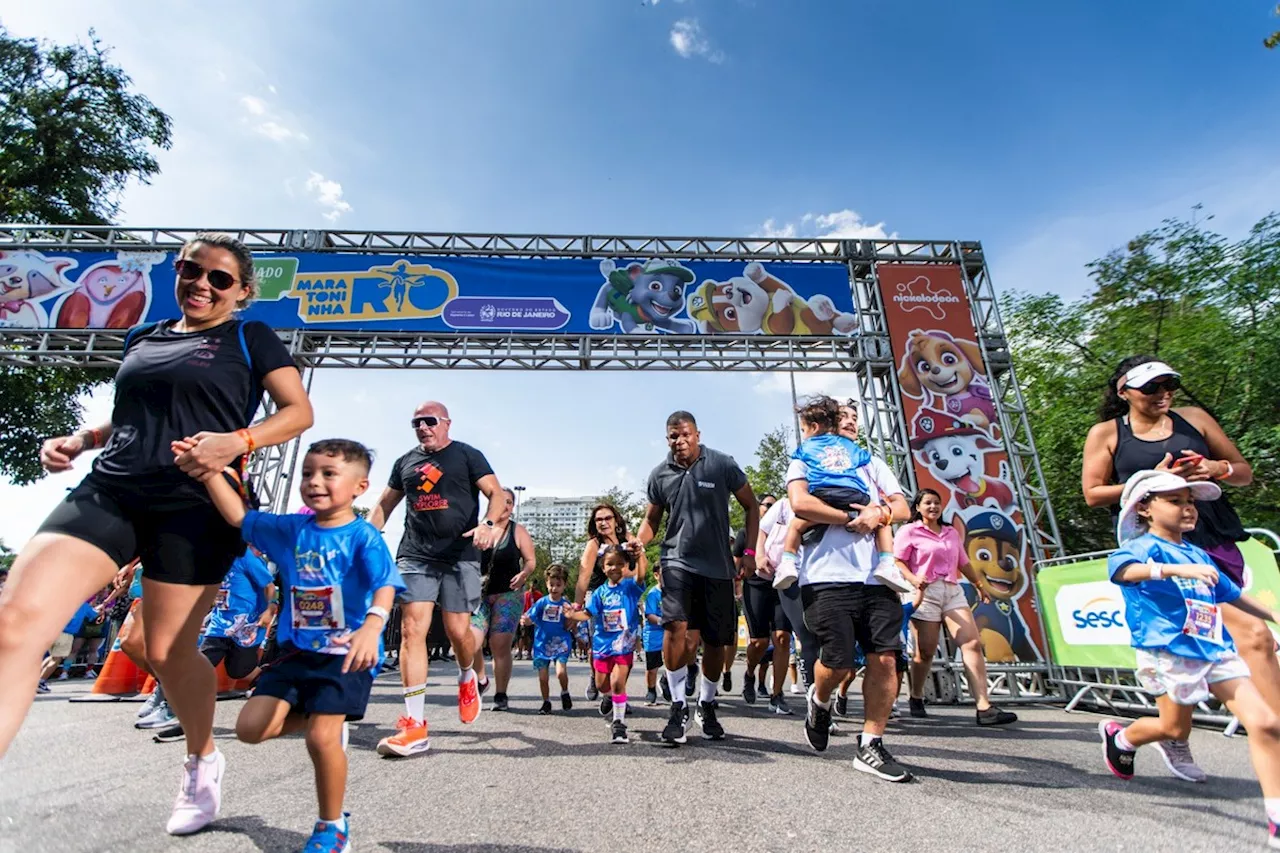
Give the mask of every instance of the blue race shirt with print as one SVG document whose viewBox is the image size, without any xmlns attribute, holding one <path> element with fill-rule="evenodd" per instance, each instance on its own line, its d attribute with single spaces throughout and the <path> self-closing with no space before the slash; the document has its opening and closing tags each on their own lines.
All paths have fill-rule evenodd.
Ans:
<svg viewBox="0 0 1280 853">
<path fill-rule="evenodd" d="M 1126 582 L 1115 581 L 1115 574 L 1128 565 L 1146 563 L 1215 565 L 1209 555 L 1200 548 L 1189 543 L 1177 544 L 1147 533 L 1130 541 L 1111 554 L 1108 560 L 1108 573 L 1121 588 L 1126 607 L 1125 617 L 1131 633 L 1131 644 L 1135 649 L 1164 650 L 1183 657 L 1205 661 L 1217 661 L 1235 653 L 1234 643 L 1222 623 L 1220 605 L 1237 600 L 1243 592 L 1225 573 L 1220 572 L 1217 585 L 1180 578 Z"/>
<path fill-rule="evenodd" d="M 634 651 L 638 633 L 639 606 L 644 591 L 633 578 L 624 578 L 615 586 L 607 584 L 597 588 L 588 599 L 585 609 L 594 617 L 593 652 L 597 657 L 604 657 L 629 654 Z"/>
<path fill-rule="evenodd" d="M 651 614 L 657 616 L 661 622 L 661 589 L 655 585 L 646 592 L 643 601 L 643 614 L 645 618 L 643 628 L 643 647 L 646 652 L 656 652 L 662 650 L 664 632 L 661 624 L 654 625 L 646 618 Z"/>
<path fill-rule="evenodd" d="M 86 602 L 81 605 L 71 619 L 64 629 L 62 633 L 75 635 L 82 629 L 85 622 L 95 620 L 97 613 L 93 606 Z"/>
<path fill-rule="evenodd" d="M 280 645 L 290 644 L 302 650 L 345 656 L 349 647 L 332 642 L 360 628 L 375 591 L 387 585 L 402 591 L 404 584 L 387 547 L 376 528 L 360 517 L 336 529 L 320 527 L 312 515 L 280 515 L 251 511 L 246 514 L 242 527 L 243 536 L 277 565 L 281 587 L 281 611 L 276 632 Z M 382 660 L 383 651 L 380 637 L 375 676 Z"/>
<path fill-rule="evenodd" d="M 549 596 L 545 596 L 534 603 L 528 612 L 529 618 L 533 622 L 534 632 L 533 655 L 534 659 L 559 660 L 567 659 L 572 647 L 572 638 L 564 618 L 564 607 L 570 603 L 562 597 L 554 602 Z"/>
<path fill-rule="evenodd" d="M 267 606 L 265 590 L 272 581 L 272 574 L 264 561 L 250 550 L 246 549 L 245 553 L 235 560 L 220 586 L 205 632 L 206 637 L 230 637 L 243 647 L 257 647 L 265 638 L 266 630 L 255 626 Z"/>
<path fill-rule="evenodd" d="M 846 437 L 832 434 L 822 434 L 804 440 L 793 454 L 791 458 L 802 461 L 806 468 L 806 479 L 811 489 L 822 487 L 833 487 L 846 488 L 867 492 L 867 485 L 858 474 L 858 470 L 870 462 L 870 453 Z"/>
</svg>

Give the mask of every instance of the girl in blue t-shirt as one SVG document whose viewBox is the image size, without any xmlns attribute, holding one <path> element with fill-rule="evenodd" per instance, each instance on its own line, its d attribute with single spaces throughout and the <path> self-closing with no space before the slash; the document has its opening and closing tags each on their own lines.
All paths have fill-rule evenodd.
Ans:
<svg viewBox="0 0 1280 853">
<path fill-rule="evenodd" d="M 1136 748 L 1169 739 L 1185 740 L 1191 731 L 1194 706 L 1212 696 L 1223 702 L 1248 730 L 1251 758 L 1262 789 L 1269 823 L 1269 846 L 1280 849 L 1280 719 L 1260 696 L 1222 621 L 1221 607 L 1230 605 L 1264 620 L 1280 621 L 1280 615 L 1248 596 L 1227 576 L 1219 573 L 1206 551 L 1183 540 L 1183 534 L 1194 529 L 1197 518 L 1196 500 L 1213 500 L 1220 496 L 1220 487 L 1207 481 L 1189 482 L 1169 472 L 1150 470 L 1136 472 L 1125 485 L 1117 534 L 1121 546 L 1108 559 L 1110 578 L 1122 588 L 1126 619 L 1137 660 L 1136 675 L 1141 685 L 1156 697 L 1159 716 L 1140 718 L 1125 726 L 1111 719 L 1099 723 L 1107 768 L 1120 779 L 1132 779 Z"/>
</svg>

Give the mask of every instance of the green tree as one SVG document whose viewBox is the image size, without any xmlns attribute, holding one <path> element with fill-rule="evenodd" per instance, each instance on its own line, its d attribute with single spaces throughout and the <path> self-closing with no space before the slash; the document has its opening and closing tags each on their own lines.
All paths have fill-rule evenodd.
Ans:
<svg viewBox="0 0 1280 853">
<path fill-rule="evenodd" d="M 0 575 L 7 574 L 11 567 L 16 557 L 16 553 L 11 549 L 0 539 Z"/>
<path fill-rule="evenodd" d="M 1273 213 L 1259 221 L 1245 238 L 1234 242 L 1208 230 L 1204 223 L 1170 220 L 1089 266 L 1095 289 L 1080 300 L 1069 301 L 1053 295 L 1008 294 L 1003 301 L 1010 342 L 1054 509 L 1069 553 L 1114 547 L 1114 533 L 1108 511 L 1086 507 L 1080 489 L 1083 441 L 1088 430 L 1095 422 L 1106 384 L 1117 363 L 1128 355 L 1150 353 L 1178 367 L 1186 387 L 1174 405 L 1200 405 L 1212 414 L 1254 467 L 1254 485 L 1230 493 L 1245 526 L 1280 527 L 1280 494 L 1276 491 L 1280 465 L 1280 373 L 1273 368 L 1280 360 L 1280 217 Z"/>
<path fill-rule="evenodd" d="M 54 45 L 13 37 L 0 25 L 0 159 L 0 221 L 45 224 L 108 224 L 119 211 L 121 194 L 131 179 L 146 182 L 159 171 L 154 149 L 167 149 L 171 143 L 171 119 L 144 96 L 132 91 L 130 76 L 110 61 L 109 52 L 90 30 L 90 44 Z M 71 432 L 79 424 L 81 396 L 94 386 L 111 378 L 111 371 L 68 368 L 8 368 L 0 378 L 0 473 L 23 485 L 42 477 L 36 450 L 40 438 Z"/>
<path fill-rule="evenodd" d="M 758 498 L 766 493 L 779 498 L 785 496 L 786 470 L 790 461 L 790 430 L 785 426 L 780 426 L 762 436 L 756 451 L 755 464 L 748 464 L 744 469 L 749 483 Z M 736 500 L 730 500 L 730 524 L 735 531 L 743 528 L 745 520 L 743 510 Z"/>
<path fill-rule="evenodd" d="M 1269 49 L 1273 49 L 1280 45 L 1280 29 L 1267 36 L 1264 40 L 1264 46 Z M 1280 5 L 1277 5 L 1273 11 L 1273 15 L 1280 16 Z"/>
</svg>

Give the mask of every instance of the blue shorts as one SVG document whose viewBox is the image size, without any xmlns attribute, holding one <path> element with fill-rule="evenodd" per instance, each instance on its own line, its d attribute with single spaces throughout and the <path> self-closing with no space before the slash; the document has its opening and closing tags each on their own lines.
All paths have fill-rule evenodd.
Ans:
<svg viewBox="0 0 1280 853">
<path fill-rule="evenodd" d="M 567 665 L 568 659 L 568 653 L 552 658 L 533 658 L 533 665 L 536 670 L 540 670 L 549 669 L 551 662 Z"/>
<path fill-rule="evenodd" d="M 255 685 L 254 696 L 268 696 L 284 700 L 295 711 L 309 716 L 315 714 L 344 715 L 346 720 L 355 721 L 363 718 L 368 703 L 374 675 L 369 671 L 341 673 L 345 656 L 300 650 L 290 644 L 281 647 L 277 661 L 266 668 Z"/>
</svg>

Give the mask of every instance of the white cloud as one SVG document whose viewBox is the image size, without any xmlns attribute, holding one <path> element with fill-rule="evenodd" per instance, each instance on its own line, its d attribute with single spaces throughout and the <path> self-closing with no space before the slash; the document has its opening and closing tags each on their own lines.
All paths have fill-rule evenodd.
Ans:
<svg viewBox="0 0 1280 853">
<path fill-rule="evenodd" d="M 780 223 L 772 217 L 764 221 L 752 236 L 777 239 L 804 238 L 891 239 L 897 237 L 896 233 L 887 233 L 883 221 L 872 224 L 864 221 L 859 213 L 848 208 L 827 213 L 805 213 L 797 223 L 793 222 Z"/>
<path fill-rule="evenodd" d="M 335 222 L 343 215 L 352 211 L 352 206 L 343 199 L 343 187 L 339 182 L 331 180 L 319 173 L 312 171 L 305 184 L 305 189 L 314 195 L 316 202 L 327 211 L 322 215 L 331 222 Z"/>
<path fill-rule="evenodd" d="M 283 125 L 274 120 L 267 120 L 254 127 L 255 132 L 276 142 L 285 142 L 291 139 L 295 139 L 301 142 L 305 142 L 309 140 L 306 134 Z"/>
<path fill-rule="evenodd" d="M 267 109 L 266 104 L 261 98 L 249 95 L 245 95 L 239 101 L 251 115 L 257 116 L 261 116 L 265 115 Z"/>
<path fill-rule="evenodd" d="M 715 64 L 723 63 L 725 59 L 724 52 L 714 47 L 704 35 L 696 17 L 677 20 L 670 32 L 669 41 L 674 50 L 683 58 L 702 57 Z"/>
<path fill-rule="evenodd" d="M 277 94 L 277 90 L 275 86 L 269 84 L 267 87 L 269 92 L 274 95 L 275 94 Z"/>
</svg>

